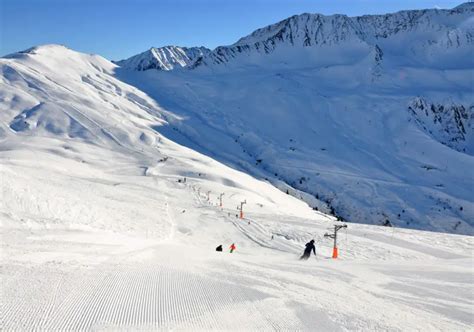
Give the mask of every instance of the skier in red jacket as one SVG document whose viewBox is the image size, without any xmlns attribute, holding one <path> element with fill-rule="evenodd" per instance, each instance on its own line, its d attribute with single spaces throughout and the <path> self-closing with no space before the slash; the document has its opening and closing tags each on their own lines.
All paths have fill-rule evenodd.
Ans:
<svg viewBox="0 0 474 332">
<path fill-rule="evenodd" d="M 230 253 L 234 253 L 233 252 L 236 248 L 235 244 L 233 242 L 232 245 L 230 247 Z"/>
</svg>

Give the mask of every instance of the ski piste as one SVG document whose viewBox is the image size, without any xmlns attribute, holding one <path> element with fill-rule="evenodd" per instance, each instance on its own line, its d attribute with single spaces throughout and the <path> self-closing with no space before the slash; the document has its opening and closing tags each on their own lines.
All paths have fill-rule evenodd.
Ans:
<svg viewBox="0 0 474 332">
<path fill-rule="evenodd" d="M 59 45 L 41 45 L 0 59 L 0 127 L 1 331 L 51 330 L 168 330 L 439 331 L 471 331 L 473 324 L 473 218 L 472 97 L 472 41 L 471 34 L 472 2 L 449 10 L 407 11 L 393 14 L 350 18 L 339 15 L 299 15 L 259 30 L 229 46 L 213 51 L 188 67 L 181 51 L 172 47 L 173 61 L 164 65 L 165 70 L 121 67 L 98 55 L 80 53 Z M 304 24 L 319 20 L 326 30 L 304 46 Z M 340 37 L 340 32 L 357 20 L 377 29 Z M 300 262 L 305 245 L 314 238 L 317 256 Z M 266 56 L 261 46 L 274 31 L 275 47 Z M 338 233 L 337 247 L 329 236 L 337 225 L 349 225 Z M 386 33 L 387 37 L 359 42 L 357 38 Z M 335 50 L 349 51 L 335 59 Z"/>
</svg>

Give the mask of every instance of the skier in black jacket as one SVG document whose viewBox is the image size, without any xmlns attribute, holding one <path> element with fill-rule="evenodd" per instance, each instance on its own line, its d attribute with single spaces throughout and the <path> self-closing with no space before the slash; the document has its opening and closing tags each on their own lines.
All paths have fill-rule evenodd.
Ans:
<svg viewBox="0 0 474 332">
<path fill-rule="evenodd" d="M 310 256 L 312 250 L 315 256 L 316 255 L 314 243 L 316 241 L 312 240 L 305 245 L 306 247 L 303 254 L 300 258 L 300 260 L 307 260 Z"/>
</svg>

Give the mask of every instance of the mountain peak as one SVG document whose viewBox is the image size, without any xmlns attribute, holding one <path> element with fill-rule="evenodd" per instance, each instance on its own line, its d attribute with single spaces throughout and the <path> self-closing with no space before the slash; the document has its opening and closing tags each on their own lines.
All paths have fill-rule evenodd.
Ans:
<svg viewBox="0 0 474 332">
<path fill-rule="evenodd" d="M 168 71 L 177 68 L 183 68 L 192 65 L 197 59 L 210 53 L 210 50 L 204 47 L 186 47 L 174 46 L 168 45 L 170 46 L 156 47 L 152 47 L 148 50 L 144 52 L 124 60 L 113 62 L 122 67 L 139 71 L 143 71 L 153 69 Z"/>
<path fill-rule="evenodd" d="M 455 10 L 474 10 L 474 1 L 470 1 L 463 3 L 453 8 Z"/>
<path fill-rule="evenodd" d="M 20 51 L 3 56 L 3 58 L 18 58 L 24 55 L 46 54 L 53 53 L 69 51 L 71 51 L 70 49 L 63 45 L 57 44 L 43 44 L 35 46 L 29 48 L 25 50 Z"/>
</svg>

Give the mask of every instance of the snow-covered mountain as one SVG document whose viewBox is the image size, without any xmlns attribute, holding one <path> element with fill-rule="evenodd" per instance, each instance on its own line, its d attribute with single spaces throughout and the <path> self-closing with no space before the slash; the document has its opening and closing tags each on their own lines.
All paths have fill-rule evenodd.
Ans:
<svg viewBox="0 0 474 332">
<path fill-rule="evenodd" d="M 289 197 L 269 184 L 227 167 L 205 156 L 169 141 L 156 130 L 177 116 L 161 107 L 145 93 L 115 77 L 116 65 L 100 56 L 79 53 L 60 45 L 43 45 L 0 59 L 1 80 L 0 85 L 0 137 L 2 161 L 1 176 L 2 201 L 0 215 L 9 217 L 2 222 L 16 227 L 41 220 L 66 226 L 91 227 L 107 230 L 122 230 L 121 221 L 137 220 L 137 224 L 127 231 L 140 231 L 155 213 L 154 208 L 165 202 L 144 207 L 126 209 L 136 204 L 134 200 L 128 202 L 119 198 L 126 190 L 116 196 L 102 193 L 101 184 L 111 184 L 103 179 L 114 176 L 132 181 L 144 181 L 144 187 L 138 190 L 145 205 L 149 196 L 160 194 L 161 189 L 149 189 L 157 177 L 171 178 L 173 182 L 182 177 L 210 182 L 215 190 L 236 189 L 226 201 L 233 205 L 248 198 L 247 211 L 260 210 L 260 204 L 295 204 L 295 212 L 310 216 L 315 215 L 304 202 Z M 106 212 L 117 200 L 125 209 L 118 214 Z M 92 191 L 83 191 L 83 181 L 87 182 Z M 160 220 L 158 227 L 168 227 L 166 220 Z M 163 233 L 155 237 L 168 236 L 168 230 L 162 229 Z M 269 189 L 267 203 L 263 198 Z M 22 191 L 30 194 L 18 196 Z M 64 186 L 67 181 L 68 191 Z"/>
<path fill-rule="evenodd" d="M 472 234 L 474 216 L 473 195 L 474 177 L 470 169 L 474 168 L 473 97 L 474 58 L 472 54 L 474 35 L 473 21 L 474 3 L 467 3 L 451 10 L 426 10 L 404 11 L 392 14 L 355 17 L 336 15 L 302 14 L 258 30 L 230 46 L 219 47 L 184 71 L 161 73 L 133 73 L 119 69 L 118 76 L 146 92 L 167 109 L 180 115 L 182 119 L 160 129 L 164 134 L 179 142 L 243 170 L 266 179 L 291 194 L 303 198 L 314 207 L 353 222 L 384 224 Z"/>
<path fill-rule="evenodd" d="M 124 60 L 118 61 L 115 63 L 125 68 L 141 71 L 152 69 L 163 70 L 172 70 L 176 68 L 181 68 L 193 65 L 196 60 L 210 53 L 210 50 L 204 47 L 190 47 L 166 46 L 157 48 L 153 47 L 144 52 Z"/>
<path fill-rule="evenodd" d="M 154 150 L 158 132 L 172 140 L 263 180 L 306 202 L 313 208 L 351 222 L 381 224 L 468 234 L 474 233 L 474 200 L 472 195 L 474 162 L 473 107 L 474 103 L 472 91 L 474 68 L 472 57 L 472 2 L 451 10 L 406 11 L 388 15 L 353 17 L 303 14 L 259 30 L 228 47 L 220 47 L 205 56 L 206 50 L 175 48 L 153 49 L 117 66 L 98 56 L 84 56 L 68 49 L 53 45 L 38 47 L 2 59 L 2 135 L 50 136 L 83 140 L 91 144 L 105 144 L 114 148 Z M 188 70 L 169 70 L 182 66 Z M 148 68 L 160 68 L 166 70 L 144 70 Z"/>
<path fill-rule="evenodd" d="M 0 208 L 2 307 L 2 331 L 46 330 L 142 330 L 225 331 L 230 330 L 353 331 L 466 331 L 473 328 L 473 237 L 398 228 L 337 222 L 335 216 L 359 223 L 373 223 L 474 235 L 474 146 L 472 138 L 473 70 L 470 63 L 410 65 L 384 45 L 374 47 L 367 58 L 331 62 L 329 58 L 351 47 L 319 50 L 327 65 L 321 66 L 294 44 L 267 63 L 265 54 L 253 54 L 253 66 L 236 58 L 226 64 L 202 64 L 191 70 L 138 70 L 114 64 L 100 56 L 79 53 L 62 46 L 44 44 L 0 59 Z M 308 240 L 315 239 L 316 251 L 309 260 L 298 260 Z M 338 251 L 333 250 L 333 239 L 325 235 L 344 225 L 337 238 Z M 462 60 L 462 50 L 452 58 Z M 238 248 L 232 253 L 228 252 L 232 243 Z M 214 250 L 220 244 L 224 252 Z"/>
<path fill-rule="evenodd" d="M 229 46 L 220 46 L 198 61 L 195 66 L 223 64 L 234 66 L 261 65 L 266 66 L 270 63 L 277 66 L 292 67 L 319 66 L 354 63 L 364 58 L 370 58 L 372 66 L 380 66 L 386 54 L 385 61 L 395 61 L 408 66 L 442 68 L 472 68 L 474 61 L 472 54 L 474 42 L 474 29 L 473 24 L 474 4 L 470 2 L 449 10 L 415 10 L 383 15 L 368 15 L 356 17 L 349 17 L 345 15 L 336 15 L 326 16 L 318 14 L 308 14 L 296 15 L 277 23 L 258 30 Z"/>
</svg>

